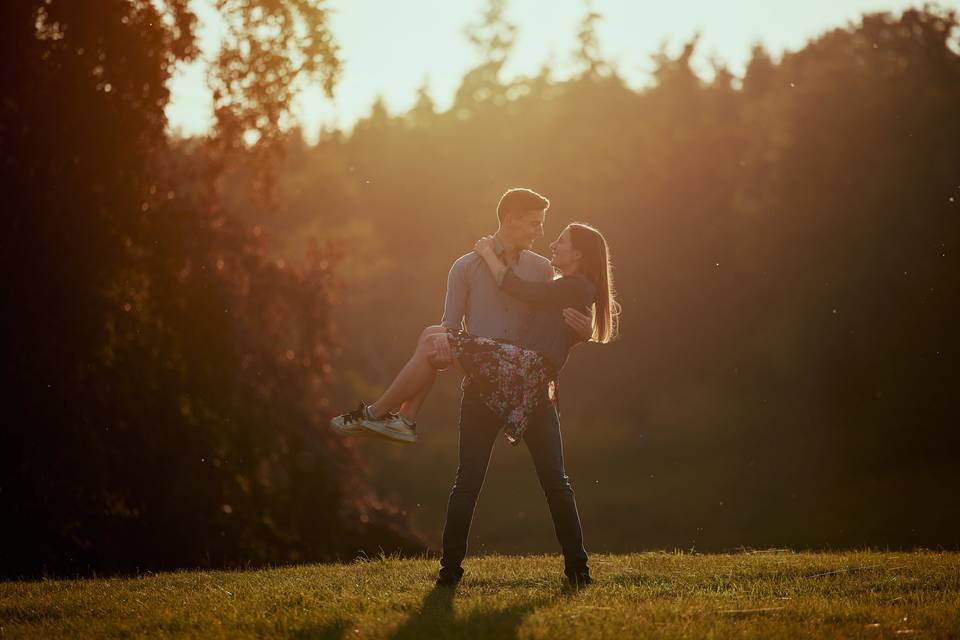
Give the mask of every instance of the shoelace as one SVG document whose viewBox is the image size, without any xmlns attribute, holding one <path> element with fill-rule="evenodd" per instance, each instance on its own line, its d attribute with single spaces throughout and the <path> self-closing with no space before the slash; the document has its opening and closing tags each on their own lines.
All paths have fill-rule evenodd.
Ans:
<svg viewBox="0 0 960 640">
<path fill-rule="evenodd" d="M 344 423 L 347 424 L 354 422 L 359 422 L 365 418 L 365 406 L 362 402 L 358 409 L 344 414 Z"/>
</svg>

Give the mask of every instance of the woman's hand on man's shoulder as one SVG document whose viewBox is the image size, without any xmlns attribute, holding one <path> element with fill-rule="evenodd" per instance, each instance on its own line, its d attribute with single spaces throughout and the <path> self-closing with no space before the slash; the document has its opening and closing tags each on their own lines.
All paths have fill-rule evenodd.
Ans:
<svg viewBox="0 0 960 640">
<path fill-rule="evenodd" d="M 492 236 L 483 236 L 477 240 L 474 246 L 474 251 L 481 256 L 486 256 L 491 254 L 495 255 L 495 250 L 494 237 Z"/>
</svg>

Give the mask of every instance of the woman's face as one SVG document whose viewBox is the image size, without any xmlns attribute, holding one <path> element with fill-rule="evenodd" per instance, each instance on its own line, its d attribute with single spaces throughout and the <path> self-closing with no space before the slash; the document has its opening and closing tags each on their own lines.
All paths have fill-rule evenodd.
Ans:
<svg viewBox="0 0 960 640">
<path fill-rule="evenodd" d="M 560 235 L 557 240 L 550 244 L 551 254 L 551 264 L 562 273 L 566 274 L 573 273 L 578 268 L 582 253 L 573 247 L 571 240 L 569 226 Z"/>
</svg>

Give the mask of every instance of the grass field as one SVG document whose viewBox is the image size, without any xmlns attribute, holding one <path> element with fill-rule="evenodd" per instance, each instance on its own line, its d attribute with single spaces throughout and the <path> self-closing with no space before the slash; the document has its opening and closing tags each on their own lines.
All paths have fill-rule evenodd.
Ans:
<svg viewBox="0 0 960 640">
<path fill-rule="evenodd" d="M 772 638 L 887 637 L 960 638 L 960 553 L 900 552 L 797 553 L 775 550 L 730 554 L 652 553 L 592 557 L 595 584 L 579 591 L 569 590 L 561 579 L 562 560 L 556 556 L 491 556 L 467 559 L 465 581 L 455 590 L 433 588 L 436 560 L 380 558 L 339 565 L 313 565 L 252 571 L 216 572 L 180 572 L 121 579 L 16 581 L 0 583 L 0 638 L 56 638 L 147 637 L 347 639 L 520 638 Z"/>
</svg>

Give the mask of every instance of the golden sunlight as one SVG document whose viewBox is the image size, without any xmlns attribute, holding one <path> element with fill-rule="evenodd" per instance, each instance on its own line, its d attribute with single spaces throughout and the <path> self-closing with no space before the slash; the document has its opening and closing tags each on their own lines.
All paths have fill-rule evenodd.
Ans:
<svg viewBox="0 0 960 640">
<path fill-rule="evenodd" d="M 737 0 L 728 3 L 688 0 L 654 4 L 615 0 L 599 0 L 589 4 L 581 0 L 553 0 L 550 4 L 533 0 L 512 0 L 507 3 L 506 18 L 517 27 L 513 49 L 502 70 L 505 78 L 535 74 L 548 64 L 557 80 L 570 76 L 578 26 L 589 6 L 601 16 L 597 28 L 602 54 L 612 62 L 628 84 L 636 88 L 648 83 L 653 66 L 651 57 L 662 45 L 673 56 L 698 32 L 702 37 L 692 64 L 703 77 L 711 77 L 714 63 L 724 63 L 734 75 L 741 76 L 753 44 L 762 43 L 776 57 L 786 50 L 795 50 L 827 29 L 844 26 L 864 12 L 900 11 L 917 3 L 906 0 L 811 0 L 803 3 L 762 0 Z M 357 120 L 368 113 L 373 102 L 380 96 L 390 113 L 406 112 L 415 104 L 418 87 L 425 87 L 439 111 L 449 108 L 463 74 L 480 59 L 463 33 L 466 26 L 478 20 L 486 3 L 482 0 L 451 2 L 440 0 L 411 0 L 402 4 L 380 0 L 335 0 L 330 3 L 332 28 L 339 44 L 345 69 L 331 101 L 319 87 L 306 87 L 296 101 L 296 115 L 308 138 L 314 139 L 321 128 L 350 129 Z M 167 111 L 171 130 L 181 135 L 203 134 L 212 124 L 212 101 L 203 84 L 205 65 L 202 61 L 181 67 L 171 82 L 173 97 Z M 193 6 L 201 21 L 200 40 L 207 59 L 216 52 L 223 30 L 208 0 L 194 0 Z"/>
</svg>

